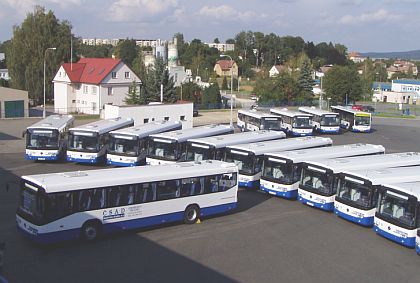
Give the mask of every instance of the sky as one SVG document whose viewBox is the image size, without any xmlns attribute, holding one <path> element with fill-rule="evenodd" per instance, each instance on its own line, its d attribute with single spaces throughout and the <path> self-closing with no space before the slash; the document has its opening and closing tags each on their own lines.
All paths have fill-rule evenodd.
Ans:
<svg viewBox="0 0 420 283">
<path fill-rule="evenodd" d="M 420 49 L 420 42 L 415 33 L 420 24 L 420 0 L 216 0 L 0 0 L 0 41 L 11 39 L 14 25 L 20 25 L 28 12 L 32 12 L 36 4 L 53 11 L 60 20 L 68 20 L 73 27 L 73 33 L 83 38 L 106 38 L 169 39 L 177 32 L 183 33 L 186 40 L 197 38 L 205 42 L 212 42 L 216 37 L 222 42 L 233 37 L 241 31 L 259 31 L 265 33 L 274 33 L 280 36 L 300 36 L 306 41 L 312 41 L 316 44 L 323 41 L 344 44 L 349 51 L 368 52 L 406 51 Z"/>
</svg>

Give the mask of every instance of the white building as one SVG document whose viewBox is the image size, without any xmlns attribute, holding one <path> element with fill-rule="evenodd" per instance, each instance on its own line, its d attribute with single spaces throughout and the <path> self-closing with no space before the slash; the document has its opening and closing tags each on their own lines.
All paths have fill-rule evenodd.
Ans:
<svg viewBox="0 0 420 283">
<path fill-rule="evenodd" d="M 5 60 L 5 53 L 0 53 L 0 61 L 1 61 Z"/>
<path fill-rule="evenodd" d="M 0 69 L 0 79 L 9 80 L 10 78 L 9 76 L 8 69 Z"/>
<path fill-rule="evenodd" d="M 177 87 L 184 83 L 189 82 L 192 80 L 191 70 L 187 69 L 187 71 L 184 66 L 175 66 L 173 67 L 169 66 L 168 68 L 169 76 L 173 78 L 174 82 L 174 86 Z"/>
<path fill-rule="evenodd" d="M 65 114 L 75 112 L 89 114 L 99 114 L 106 104 L 123 105 L 133 81 L 140 87 L 141 81 L 128 66 L 119 59 L 105 58 L 82 58 L 76 64 L 65 63 L 60 67 L 53 80 L 54 88 L 54 104 L 55 112 Z"/>
<path fill-rule="evenodd" d="M 210 47 L 218 49 L 220 52 L 233 51 L 234 51 L 235 45 L 236 44 L 219 43 L 204 43 Z"/>
<path fill-rule="evenodd" d="M 273 65 L 271 69 L 269 71 L 269 77 L 275 77 L 279 75 L 281 71 L 282 72 L 291 72 L 291 68 L 284 65 Z"/>
<path fill-rule="evenodd" d="M 161 121 L 165 120 L 170 121 L 181 121 L 183 129 L 193 128 L 193 103 L 189 102 L 184 102 L 182 103 L 171 104 L 153 103 L 147 105 L 123 106 L 109 105 L 105 105 L 105 108 L 103 118 L 108 119 L 119 117 L 126 118 L 134 118 L 134 125 L 141 125 L 156 121 Z"/>
</svg>

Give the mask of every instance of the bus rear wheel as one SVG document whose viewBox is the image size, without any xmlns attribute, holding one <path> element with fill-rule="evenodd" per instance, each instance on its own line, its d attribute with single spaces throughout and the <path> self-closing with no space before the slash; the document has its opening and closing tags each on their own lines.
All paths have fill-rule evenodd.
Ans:
<svg viewBox="0 0 420 283">
<path fill-rule="evenodd" d="M 100 237 L 101 233 L 101 224 L 96 221 L 88 221 L 83 225 L 81 233 L 82 235 L 83 240 L 88 241 L 86 242 L 91 242 L 96 240 Z"/>
<path fill-rule="evenodd" d="M 184 213 L 184 223 L 187 224 L 193 224 L 197 222 L 199 218 L 200 212 L 200 210 L 198 206 L 196 205 L 191 205 L 187 207 Z"/>
</svg>

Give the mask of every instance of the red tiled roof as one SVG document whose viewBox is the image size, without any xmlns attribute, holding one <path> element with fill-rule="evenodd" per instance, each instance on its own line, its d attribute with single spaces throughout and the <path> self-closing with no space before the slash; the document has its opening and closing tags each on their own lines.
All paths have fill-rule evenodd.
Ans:
<svg viewBox="0 0 420 283">
<path fill-rule="evenodd" d="M 219 60 L 215 63 L 219 65 L 222 70 L 230 70 L 231 66 L 231 60 Z M 233 63 L 234 64 L 235 64 L 234 60 Z"/>
<path fill-rule="evenodd" d="M 71 70 L 71 63 L 65 63 L 62 65 L 71 81 L 71 82 L 82 83 L 96 84 L 100 84 L 104 79 L 121 61 L 120 59 L 106 58 L 81 58 L 78 63 L 74 63 Z"/>
</svg>

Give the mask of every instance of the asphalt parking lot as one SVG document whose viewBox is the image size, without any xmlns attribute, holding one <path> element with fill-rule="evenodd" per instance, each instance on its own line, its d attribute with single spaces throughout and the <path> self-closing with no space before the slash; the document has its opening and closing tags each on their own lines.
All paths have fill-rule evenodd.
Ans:
<svg viewBox="0 0 420 283">
<path fill-rule="evenodd" d="M 5 183 L 18 180 L 19 176 L 40 173 L 95 169 L 99 166 L 86 166 L 62 162 L 58 163 L 33 162 L 24 160 L 21 131 L 35 120 L 0 120 L 0 241 L 6 241 L 4 276 L 12 282 L 213 282 L 417 282 L 420 258 L 415 252 L 377 236 L 373 231 L 347 222 L 331 214 L 307 207 L 296 201 L 288 201 L 254 191 L 239 190 L 239 208 L 232 214 L 203 220 L 201 224 L 189 225 L 177 224 L 116 234 L 91 244 L 76 242 L 64 243 L 48 247 L 37 246 L 25 239 L 15 228 L 15 213 L 18 197 L 16 188 L 6 192 Z M 374 122 L 374 132 L 367 134 L 346 133 L 332 136 L 335 145 L 360 142 L 382 144 L 389 152 L 420 151 L 420 120 L 408 120 L 376 118 Z M 213 113 L 209 116 L 220 118 L 222 114 Z M 205 120 L 205 113 L 199 118 Z"/>
</svg>

